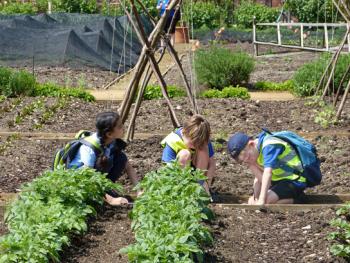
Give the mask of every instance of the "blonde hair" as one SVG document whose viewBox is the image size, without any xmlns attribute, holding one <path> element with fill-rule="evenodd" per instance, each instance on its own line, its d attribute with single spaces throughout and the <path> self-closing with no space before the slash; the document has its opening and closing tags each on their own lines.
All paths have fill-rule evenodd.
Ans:
<svg viewBox="0 0 350 263">
<path fill-rule="evenodd" d="M 195 115 L 194 115 L 188 120 L 184 123 L 183 130 L 183 135 L 184 135 L 192 141 L 194 147 L 196 148 L 200 148 L 207 144 L 209 140 L 211 131 L 209 122 L 201 115 L 197 114 Z"/>
</svg>

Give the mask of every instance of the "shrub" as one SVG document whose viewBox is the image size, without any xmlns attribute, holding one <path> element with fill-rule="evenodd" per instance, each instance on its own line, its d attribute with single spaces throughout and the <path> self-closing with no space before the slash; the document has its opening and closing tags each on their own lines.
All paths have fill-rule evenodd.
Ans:
<svg viewBox="0 0 350 263">
<path fill-rule="evenodd" d="M 146 100 L 159 99 L 163 98 L 161 87 L 157 85 L 149 85 L 151 86 L 147 86 L 144 95 L 144 99 Z M 187 96 L 186 95 L 186 92 L 182 89 L 178 87 L 174 86 L 167 86 L 167 88 L 168 94 L 170 98 Z"/>
<path fill-rule="evenodd" d="M 325 54 L 317 60 L 304 65 L 300 68 L 296 72 L 293 77 L 294 93 L 299 96 L 307 96 L 314 95 L 317 86 L 328 63 L 330 58 L 330 54 Z M 350 63 L 350 55 L 341 55 L 338 60 L 336 67 L 334 76 L 334 80 L 331 84 L 336 88 L 339 86 L 341 79 Z M 349 75 L 344 82 L 342 88 L 340 89 L 344 89 L 346 84 L 350 77 Z"/>
<path fill-rule="evenodd" d="M 250 75 L 254 68 L 254 59 L 247 54 L 239 51 L 234 52 L 224 48 L 220 48 L 212 45 L 209 49 L 199 49 L 195 54 L 195 69 L 197 77 L 199 83 L 204 84 L 211 88 L 215 88 L 220 90 L 225 87 L 232 85 L 234 86 L 239 85 L 245 82 L 248 82 Z"/>
<path fill-rule="evenodd" d="M 96 1 L 92 0 L 53 0 L 52 3 L 52 9 L 56 12 L 80 13 L 89 13 L 87 14 L 96 13 L 98 12 Z M 47 7 L 47 1 L 43 0 L 40 0 L 37 4 L 38 9 L 46 9 L 45 5 L 45 1 Z"/>
<path fill-rule="evenodd" d="M 35 79 L 33 75 L 26 71 L 22 70 L 21 70 L 10 75 L 9 81 L 7 85 L 3 91 L 3 95 L 10 97 L 15 97 L 21 95 L 32 95 L 35 85 Z"/>
<path fill-rule="evenodd" d="M 255 89 L 265 91 L 271 90 L 274 91 L 292 91 L 293 89 L 293 82 L 292 80 L 288 80 L 281 83 L 278 83 L 266 81 L 260 81 L 255 84 Z"/>
<path fill-rule="evenodd" d="M 214 3 L 210 2 L 197 2 L 193 3 L 189 3 L 184 5 L 183 19 L 188 22 L 192 24 L 195 29 L 203 27 L 203 26 L 212 29 L 217 27 L 221 25 L 221 21 L 225 21 L 225 17 L 220 18 L 224 12 L 222 8 Z"/>
<path fill-rule="evenodd" d="M 156 9 L 157 3 L 159 1 L 155 0 L 142 0 L 143 5 L 147 8 L 148 12 L 150 12 L 151 15 L 156 16 L 158 13 L 157 7 Z"/>
<path fill-rule="evenodd" d="M 7 86 L 9 82 L 10 78 L 12 74 L 12 70 L 8 69 L 10 68 L 0 67 L 0 94 L 2 94 L 4 90 Z"/>
<path fill-rule="evenodd" d="M 252 27 L 253 19 L 254 15 L 256 17 L 256 21 L 257 23 L 262 22 L 272 22 L 276 21 L 277 18 L 279 13 L 279 10 L 275 8 L 271 8 L 261 4 L 257 4 L 250 1 L 245 1 L 240 4 L 238 8 L 234 11 L 234 14 L 235 22 L 239 25 L 245 28 L 250 28 Z"/>
<path fill-rule="evenodd" d="M 104 0 L 102 3 L 102 6 L 101 11 L 103 15 L 108 16 L 120 16 L 124 15 L 124 11 L 122 7 L 119 5 L 111 5 L 108 0 Z"/>
<path fill-rule="evenodd" d="M 236 97 L 234 98 L 248 99 L 251 97 L 250 96 L 247 89 L 243 87 L 238 87 L 240 86 L 235 87 L 229 86 L 230 87 L 226 87 L 220 91 L 221 90 L 214 89 L 210 89 L 205 91 L 200 94 L 201 97 L 206 98 L 231 98 Z"/>
<path fill-rule="evenodd" d="M 9 14 L 7 15 L 14 14 L 35 14 L 36 10 L 34 6 L 30 3 L 24 3 L 10 2 L 1 6 L 0 4 L 0 13 L 3 14 Z"/>
<path fill-rule="evenodd" d="M 285 4 L 285 8 L 291 12 L 295 16 L 299 19 L 300 22 L 334 22 L 334 17 L 336 17 L 337 9 L 332 7 L 332 0 L 325 0 L 321 1 L 317 0 L 288 0 Z M 333 10 L 333 15 L 332 13 Z"/>
</svg>

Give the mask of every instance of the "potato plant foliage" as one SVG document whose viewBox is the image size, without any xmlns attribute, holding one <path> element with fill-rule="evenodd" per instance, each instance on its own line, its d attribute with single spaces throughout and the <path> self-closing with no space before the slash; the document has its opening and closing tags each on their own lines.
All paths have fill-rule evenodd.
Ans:
<svg viewBox="0 0 350 263">
<path fill-rule="evenodd" d="M 41 176 L 24 186 L 21 193 L 16 201 L 11 204 L 5 216 L 9 232 L 8 234 L 0 238 L 0 262 L 44 262 L 59 261 L 59 253 L 63 247 L 69 245 L 69 238 L 70 234 L 83 234 L 87 229 L 87 217 L 96 214 L 94 207 L 103 203 L 103 198 L 105 191 L 112 189 L 121 190 L 121 186 L 114 184 L 102 174 L 92 169 L 79 169 L 75 170 L 69 170 L 47 171 Z"/>
<path fill-rule="evenodd" d="M 337 231 L 333 232 L 329 234 L 329 239 L 334 240 L 334 242 L 330 249 L 331 253 L 337 256 L 342 257 L 349 261 L 350 261 L 350 201 L 341 208 L 336 211 L 337 217 L 330 222 L 333 227 L 336 227 Z"/>
<path fill-rule="evenodd" d="M 208 196 L 197 181 L 206 179 L 200 170 L 195 170 L 189 167 L 185 168 L 181 168 L 178 164 L 172 163 L 146 175 L 138 187 L 144 190 L 144 194 L 135 201 L 131 216 L 133 221 L 132 228 L 135 233 L 136 243 L 122 249 L 121 252 L 127 253 L 130 262 L 141 262 L 145 263 L 150 262 L 179 262 L 183 263 L 188 262 L 203 262 L 203 252 L 199 246 L 203 244 L 209 244 L 213 241 L 210 232 L 200 221 L 209 219 L 213 214 L 207 207 L 209 200 Z"/>
</svg>

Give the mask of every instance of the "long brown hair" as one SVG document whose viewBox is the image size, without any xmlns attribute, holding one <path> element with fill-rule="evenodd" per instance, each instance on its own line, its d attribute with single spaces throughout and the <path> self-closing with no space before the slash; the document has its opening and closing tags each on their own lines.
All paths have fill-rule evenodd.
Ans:
<svg viewBox="0 0 350 263">
<path fill-rule="evenodd" d="M 116 112 L 101 112 L 103 113 L 99 113 L 96 117 L 96 121 L 95 125 L 97 130 L 97 136 L 100 140 L 102 149 L 104 150 L 106 145 L 105 144 L 106 139 L 107 137 L 107 133 L 113 131 L 113 130 L 118 123 L 120 119 L 120 115 Z M 96 163 L 96 168 L 101 171 L 103 172 L 107 172 L 108 159 L 104 154 L 100 154 L 97 158 Z"/>
<path fill-rule="evenodd" d="M 197 114 L 195 115 L 194 115 L 188 120 L 184 123 L 183 129 L 183 133 L 187 138 L 191 139 L 192 142 L 195 148 L 200 148 L 207 144 L 209 140 L 211 131 L 209 122 L 202 116 L 198 114 Z"/>
</svg>

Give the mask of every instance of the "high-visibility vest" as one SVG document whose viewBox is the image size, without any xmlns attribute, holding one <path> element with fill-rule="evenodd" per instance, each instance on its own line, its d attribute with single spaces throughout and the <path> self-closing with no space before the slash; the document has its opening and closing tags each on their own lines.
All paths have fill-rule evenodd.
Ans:
<svg viewBox="0 0 350 263">
<path fill-rule="evenodd" d="M 193 150 L 188 148 L 185 144 L 183 140 L 178 134 L 174 131 L 167 135 L 161 142 L 161 144 L 164 148 L 167 144 L 172 150 L 174 150 L 176 154 L 180 151 L 184 149 L 189 150 L 192 152 Z"/>
<path fill-rule="evenodd" d="M 293 170 L 302 171 L 303 169 L 302 164 L 300 159 L 292 147 L 286 142 L 280 139 L 276 138 L 272 136 L 266 136 L 263 140 L 262 144 L 259 150 L 259 156 L 256 162 L 262 167 L 264 163 L 264 158 L 262 152 L 263 148 L 268 145 L 284 145 L 284 150 L 278 157 L 279 167 L 273 168 L 272 171 L 272 181 L 289 180 L 295 180 L 301 182 L 306 182 L 306 179 L 303 177 L 294 173 Z M 286 166 L 292 168 L 290 169 L 286 169 L 285 165 Z"/>
</svg>

